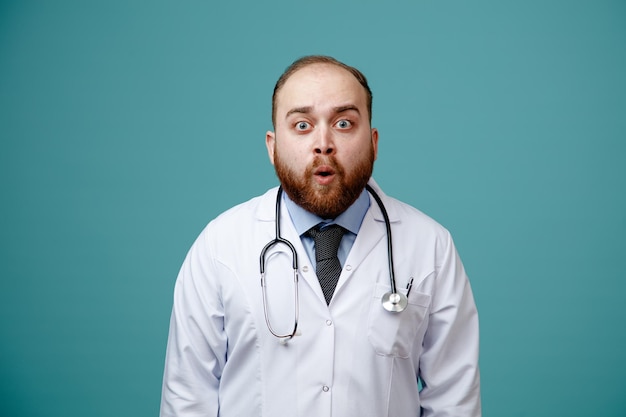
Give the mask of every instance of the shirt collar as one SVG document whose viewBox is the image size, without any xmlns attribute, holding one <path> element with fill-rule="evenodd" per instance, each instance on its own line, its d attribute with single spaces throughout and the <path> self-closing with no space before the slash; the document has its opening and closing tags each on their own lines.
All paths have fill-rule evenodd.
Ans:
<svg viewBox="0 0 626 417">
<path fill-rule="evenodd" d="M 370 205 L 370 200 L 366 190 L 364 189 L 355 202 L 345 211 L 334 219 L 324 219 L 306 210 L 299 206 L 288 197 L 286 193 L 283 193 L 283 199 L 287 208 L 288 212 L 298 234 L 301 235 L 319 223 L 326 225 L 336 224 L 346 229 L 350 232 L 356 235 L 358 232 L 363 219 Z"/>
</svg>

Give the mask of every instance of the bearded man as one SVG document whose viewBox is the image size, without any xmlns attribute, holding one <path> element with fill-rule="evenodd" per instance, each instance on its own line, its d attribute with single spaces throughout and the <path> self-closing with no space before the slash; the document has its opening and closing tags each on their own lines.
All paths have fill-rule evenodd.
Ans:
<svg viewBox="0 0 626 417">
<path fill-rule="evenodd" d="M 478 358 L 478 316 L 468 279 L 448 231 L 416 209 L 385 195 L 371 177 L 378 150 L 379 131 L 371 127 L 372 93 L 362 72 L 328 56 L 308 56 L 295 61 L 280 77 L 274 88 L 272 114 L 274 130 L 266 133 L 266 148 L 281 185 L 229 210 L 210 222 L 189 251 L 176 282 L 166 359 L 161 408 L 161 417 L 209 416 L 214 417 L 268 416 L 339 417 L 373 416 L 412 417 L 481 416 Z"/>
</svg>

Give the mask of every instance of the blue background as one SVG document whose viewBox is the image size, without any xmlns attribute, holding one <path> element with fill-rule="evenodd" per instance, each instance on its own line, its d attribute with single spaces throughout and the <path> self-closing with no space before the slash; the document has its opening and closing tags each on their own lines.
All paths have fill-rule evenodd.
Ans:
<svg viewBox="0 0 626 417">
<path fill-rule="evenodd" d="M 380 129 L 380 151 L 374 174 L 386 192 L 423 210 L 451 230 L 471 279 L 481 318 L 481 358 L 484 416 L 625 416 L 626 360 L 625 254 L 626 216 L 626 3 L 622 1 L 279 1 L 267 2 L 149 1 L 52 1 L 0 1 L 0 416 L 157 416 L 174 279 L 188 248 L 205 224 L 220 212 L 277 184 L 264 147 L 264 131 L 271 129 L 270 102 L 274 82 L 287 65 L 304 54 L 326 53 L 357 67 L 367 75 L 374 93 L 373 125 Z"/>
</svg>

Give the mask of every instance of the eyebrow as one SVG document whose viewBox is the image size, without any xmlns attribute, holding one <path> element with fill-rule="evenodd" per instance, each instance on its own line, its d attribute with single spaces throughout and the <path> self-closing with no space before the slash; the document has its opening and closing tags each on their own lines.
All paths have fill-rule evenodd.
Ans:
<svg viewBox="0 0 626 417">
<path fill-rule="evenodd" d="M 349 103 L 348 105 L 340 106 L 333 108 L 334 114 L 339 114 L 351 110 L 360 113 L 358 107 Z M 308 106 L 303 107 L 297 107 L 290 110 L 286 113 L 286 118 L 293 114 L 306 114 L 312 112 L 312 107 Z"/>
<path fill-rule="evenodd" d="M 285 118 L 289 117 L 292 114 L 301 113 L 303 114 L 310 113 L 312 109 L 312 107 L 299 107 L 291 109 L 287 112 Z"/>
<path fill-rule="evenodd" d="M 354 105 L 350 104 L 348 105 L 336 107 L 334 109 L 335 113 L 342 113 L 351 110 L 355 111 L 358 113 L 360 113 L 358 108 Z"/>
</svg>

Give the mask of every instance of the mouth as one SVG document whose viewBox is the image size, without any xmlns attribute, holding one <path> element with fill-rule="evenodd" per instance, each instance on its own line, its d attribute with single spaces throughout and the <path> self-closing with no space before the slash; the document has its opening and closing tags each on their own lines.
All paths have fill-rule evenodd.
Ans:
<svg viewBox="0 0 626 417">
<path fill-rule="evenodd" d="M 317 181 L 321 185 L 328 185 L 334 179 L 335 175 L 335 171 L 331 166 L 323 165 L 316 168 L 313 174 Z"/>
<path fill-rule="evenodd" d="M 327 165 L 323 165 L 318 167 L 314 170 L 314 175 L 319 176 L 325 177 L 330 176 L 335 174 L 335 170 L 331 167 Z"/>
</svg>

